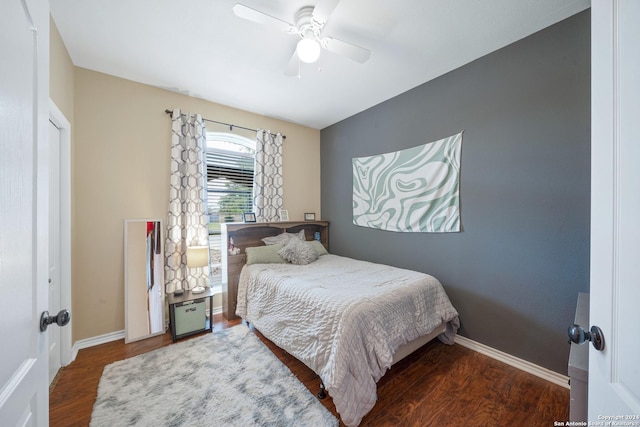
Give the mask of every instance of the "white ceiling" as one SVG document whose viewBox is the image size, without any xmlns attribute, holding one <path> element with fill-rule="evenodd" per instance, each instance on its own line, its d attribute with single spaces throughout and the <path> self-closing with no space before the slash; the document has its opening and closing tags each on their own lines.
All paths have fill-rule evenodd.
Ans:
<svg viewBox="0 0 640 427">
<path fill-rule="evenodd" d="M 299 77 L 288 77 L 282 74 L 299 38 L 237 17 L 231 9 L 236 2 L 295 24 L 295 14 L 303 6 L 317 4 L 318 0 L 51 0 L 51 12 L 73 62 L 77 66 L 182 93 L 240 109 L 318 129 L 324 128 L 520 39 L 589 7 L 591 0 L 340 0 L 325 27 L 324 34 L 370 49 L 372 53 L 368 62 L 361 64 L 327 51 L 323 52 L 318 64 L 302 64 Z"/>
</svg>

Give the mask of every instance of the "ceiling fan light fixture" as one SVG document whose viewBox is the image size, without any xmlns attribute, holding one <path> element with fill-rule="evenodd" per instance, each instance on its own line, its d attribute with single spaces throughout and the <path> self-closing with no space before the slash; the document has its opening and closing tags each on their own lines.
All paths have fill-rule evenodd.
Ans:
<svg viewBox="0 0 640 427">
<path fill-rule="evenodd" d="M 301 61 L 307 63 L 312 63 L 316 62 L 319 58 L 321 50 L 321 46 L 317 40 L 308 38 L 303 38 L 298 42 L 296 50 L 298 56 Z"/>
</svg>

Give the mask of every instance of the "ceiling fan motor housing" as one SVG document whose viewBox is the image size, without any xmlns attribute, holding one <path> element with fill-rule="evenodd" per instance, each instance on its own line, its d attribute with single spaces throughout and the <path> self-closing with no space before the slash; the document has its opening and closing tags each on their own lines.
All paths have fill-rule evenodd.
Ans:
<svg viewBox="0 0 640 427">
<path fill-rule="evenodd" d="M 296 23 L 299 32 L 302 38 L 311 38 L 319 40 L 321 30 L 324 25 L 318 22 L 313 19 L 314 6 L 305 6 L 298 11 L 296 15 Z"/>
</svg>

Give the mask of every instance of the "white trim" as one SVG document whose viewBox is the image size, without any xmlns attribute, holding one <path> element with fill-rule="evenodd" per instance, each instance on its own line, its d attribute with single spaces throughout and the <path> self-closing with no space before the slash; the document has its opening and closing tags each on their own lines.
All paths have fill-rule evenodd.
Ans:
<svg viewBox="0 0 640 427">
<path fill-rule="evenodd" d="M 206 151 L 218 150 L 223 152 L 228 150 L 209 148 L 208 143 L 210 141 L 214 141 L 218 140 L 226 142 L 234 143 L 249 149 L 253 150 L 253 153 L 240 153 L 255 156 L 256 144 L 256 140 L 252 139 L 239 135 L 230 133 L 218 132 L 206 132 L 207 146 Z M 230 151 L 237 155 L 238 151 Z"/>
<path fill-rule="evenodd" d="M 69 363 L 76 359 L 79 350 L 103 344 L 125 338 L 125 331 L 121 330 L 98 336 L 77 341 L 73 346 L 72 353 L 72 357 Z M 222 306 L 214 306 L 212 311 L 213 315 L 222 314 Z M 168 317 L 165 317 L 165 334 L 169 327 L 169 321 Z M 221 287 L 214 286 L 214 295 L 220 291 Z"/>
<path fill-rule="evenodd" d="M 480 353 L 531 374 L 548 381 L 566 388 L 570 390 L 569 381 L 569 377 L 519 358 L 459 335 L 455 336 L 455 343 L 472 350 Z"/>
<path fill-rule="evenodd" d="M 74 343 L 72 351 L 72 361 L 76 359 L 79 350 L 95 346 L 122 339 L 124 339 L 125 335 L 125 330 L 121 330 L 98 336 L 77 341 Z"/>
<path fill-rule="evenodd" d="M 99 345 L 118 340 L 125 338 L 125 331 L 121 330 L 98 336 L 77 341 L 74 343 L 72 351 L 72 357 L 71 361 L 75 360 L 77 356 L 79 350 Z M 222 314 L 222 307 L 218 306 L 213 308 L 213 315 Z M 165 319 L 165 324 L 166 328 L 164 333 L 166 333 L 168 329 L 168 319 Z"/>
<path fill-rule="evenodd" d="M 60 135 L 60 219 L 60 244 L 61 248 L 60 259 L 60 280 L 61 286 L 60 290 L 61 308 L 69 308 L 73 321 L 72 301 L 71 247 L 71 124 L 50 97 L 49 99 L 49 120 L 59 129 Z M 72 322 L 60 329 L 60 339 L 61 365 L 65 366 L 75 359 L 72 353 Z"/>
</svg>

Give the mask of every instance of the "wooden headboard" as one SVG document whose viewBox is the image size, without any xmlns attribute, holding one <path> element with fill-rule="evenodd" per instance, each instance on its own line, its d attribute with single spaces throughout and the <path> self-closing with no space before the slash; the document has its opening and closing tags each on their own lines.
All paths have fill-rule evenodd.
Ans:
<svg viewBox="0 0 640 427">
<path fill-rule="evenodd" d="M 222 242 L 225 246 L 222 251 L 222 308 L 224 317 L 228 319 L 236 318 L 237 293 L 240 273 L 246 262 L 245 248 L 264 245 L 263 238 L 280 234 L 284 232 L 297 233 L 304 229 L 306 240 L 314 240 L 315 233 L 319 233 L 320 241 L 328 251 L 329 247 L 328 234 L 329 221 L 289 221 L 285 222 L 261 223 L 221 223 Z M 231 242 L 238 252 L 230 253 Z"/>
</svg>

